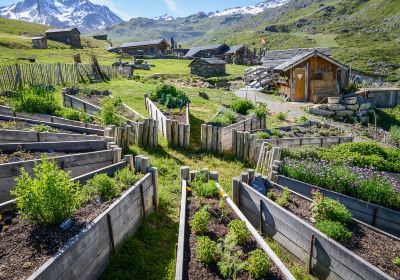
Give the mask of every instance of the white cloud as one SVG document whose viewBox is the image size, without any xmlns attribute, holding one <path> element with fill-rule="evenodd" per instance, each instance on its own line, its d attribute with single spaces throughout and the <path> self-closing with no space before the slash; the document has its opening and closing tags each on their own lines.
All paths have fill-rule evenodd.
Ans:
<svg viewBox="0 0 400 280">
<path fill-rule="evenodd" d="M 170 11 L 175 12 L 177 11 L 177 5 L 175 0 L 164 0 L 164 1 L 170 10 Z"/>
<path fill-rule="evenodd" d="M 133 16 L 118 9 L 116 5 L 114 4 L 112 0 L 90 0 L 92 3 L 102 5 L 109 7 L 111 11 L 112 11 L 122 18 L 124 20 L 128 20 L 132 18 Z"/>
</svg>

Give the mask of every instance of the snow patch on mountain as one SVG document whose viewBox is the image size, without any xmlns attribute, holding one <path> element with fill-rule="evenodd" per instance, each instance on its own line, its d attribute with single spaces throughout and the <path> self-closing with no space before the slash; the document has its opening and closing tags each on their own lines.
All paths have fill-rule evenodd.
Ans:
<svg viewBox="0 0 400 280">
<path fill-rule="evenodd" d="M 262 12 L 268 9 L 277 7 L 282 6 L 290 1 L 291 0 L 266 0 L 255 5 L 244 7 L 240 7 L 230 8 L 220 12 L 211 13 L 210 15 L 211 17 L 220 16 L 225 16 L 241 14 L 250 14 L 254 15 Z"/>
<path fill-rule="evenodd" d="M 168 14 L 165 14 L 161 16 L 154 17 L 153 20 L 166 21 L 170 21 L 175 19 L 174 17 Z"/>
</svg>

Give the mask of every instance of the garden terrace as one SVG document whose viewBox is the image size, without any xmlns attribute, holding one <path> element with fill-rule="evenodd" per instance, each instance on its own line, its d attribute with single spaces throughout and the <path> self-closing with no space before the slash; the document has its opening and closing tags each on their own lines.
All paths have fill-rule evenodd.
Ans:
<svg viewBox="0 0 400 280">
<path fill-rule="evenodd" d="M 127 156 L 123 161 L 74 179 L 72 180 L 85 182 L 91 178 L 95 179 L 95 175 L 104 174 L 119 176 L 116 172 L 128 168 L 126 172 L 133 172 L 133 165 L 139 167 L 136 172 L 144 172 L 141 176 L 136 175 L 132 177 L 136 181 L 126 186 L 126 190 L 118 194 L 118 196 L 108 201 L 92 198 L 81 206 L 71 217 L 72 225 L 68 228 L 63 230 L 58 227 L 34 226 L 19 216 L 11 215 L 9 218 L 12 222 L 7 231 L 2 231 L 2 252 L 6 252 L 7 256 L 0 271 L 6 278 L 13 277 L 36 279 L 70 279 L 98 277 L 104 269 L 112 252 L 121 245 L 124 240 L 135 232 L 144 218 L 156 209 L 158 204 L 157 169 L 149 167 L 149 159 L 144 157 L 136 157 L 134 163 L 132 156 Z M 28 262 L 26 256 L 30 256 Z"/>
<path fill-rule="evenodd" d="M 235 206 L 216 181 L 218 180 L 218 172 L 209 172 L 207 168 L 200 171 L 190 171 L 188 167 L 181 167 L 181 190 L 182 194 L 181 201 L 180 223 L 178 243 L 175 279 L 225 279 L 232 276 L 236 279 L 249 279 L 252 272 L 250 268 L 244 269 L 237 266 L 245 262 L 254 250 L 262 248 L 265 252 L 264 258 L 270 263 L 262 275 L 258 275 L 258 279 L 295 279 L 285 266 L 250 224 L 240 211 Z M 235 267 L 232 271 L 224 272 L 223 265 L 223 258 L 216 264 L 218 256 L 207 265 L 200 254 L 199 239 L 204 239 L 215 245 L 230 233 L 233 236 L 240 236 L 232 233 L 233 223 L 242 225 L 244 232 L 248 232 L 248 237 L 240 237 L 241 241 L 234 241 L 236 245 L 234 250 L 227 245 L 229 241 L 225 241 L 222 255 L 229 255 L 230 261 L 234 262 Z M 194 222 L 201 211 L 205 211 L 211 213 L 204 232 L 200 232 L 200 223 Z M 220 201 L 218 198 L 218 193 L 222 194 Z M 207 204 L 207 208 L 201 207 Z M 210 186 L 214 190 L 208 189 Z M 238 250 L 244 254 L 240 254 Z M 208 191 L 204 192 L 206 188 Z"/>
<path fill-rule="evenodd" d="M 297 138 L 310 137 L 318 137 L 341 136 L 347 136 L 344 130 L 331 125 L 327 123 L 322 123 L 314 121 L 307 121 L 301 125 L 279 127 L 275 129 L 282 135 L 278 138 L 292 138 L 299 137 Z"/>
<path fill-rule="evenodd" d="M 43 142 L 79 141 L 96 140 L 104 140 L 105 138 L 101 136 L 93 135 L 72 134 L 64 133 L 41 132 L 27 131 L 14 130 L 4 129 L 0 129 L 0 143 L 8 143 Z M 43 129 L 47 129 L 46 127 Z"/>
<path fill-rule="evenodd" d="M 343 245 L 335 241 L 314 227 L 314 222 L 311 218 L 310 200 L 275 184 L 273 184 L 268 196 L 275 198 L 276 202 L 263 195 L 255 189 L 266 191 L 270 189 L 271 185 L 266 178 L 254 173 L 252 169 L 233 180 L 233 192 L 234 202 L 254 225 L 260 226 L 262 232 L 272 238 L 305 264 L 307 264 L 311 274 L 324 279 L 348 279 L 349 275 L 357 279 L 397 279 L 400 271 L 393 261 L 400 252 L 400 240 L 355 220 L 350 221 L 351 239 Z M 382 256 L 382 251 L 385 251 L 385 257 Z M 279 206 L 276 201 L 285 206 Z M 281 200 L 285 193 L 286 198 Z"/>
</svg>

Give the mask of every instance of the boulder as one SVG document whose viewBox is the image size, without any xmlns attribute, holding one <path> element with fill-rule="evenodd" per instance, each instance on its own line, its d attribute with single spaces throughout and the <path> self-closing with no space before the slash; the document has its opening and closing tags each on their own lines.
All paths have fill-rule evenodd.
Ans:
<svg viewBox="0 0 400 280">
<path fill-rule="evenodd" d="M 329 110 L 336 111 L 345 110 L 346 108 L 346 106 L 339 104 L 329 104 L 327 105 L 328 109 Z"/>
<path fill-rule="evenodd" d="M 309 113 L 322 116 L 330 116 L 334 114 L 333 112 L 326 110 L 320 109 L 317 107 L 310 107 L 309 109 Z"/>
<path fill-rule="evenodd" d="M 350 110 L 355 111 L 359 110 L 359 106 L 357 105 L 348 105 L 347 104 L 346 109 Z"/>
<path fill-rule="evenodd" d="M 336 111 L 335 114 L 340 117 L 352 116 L 354 113 L 353 111 L 349 110 L 343 110 L 339 111 Z"/>
</svg>

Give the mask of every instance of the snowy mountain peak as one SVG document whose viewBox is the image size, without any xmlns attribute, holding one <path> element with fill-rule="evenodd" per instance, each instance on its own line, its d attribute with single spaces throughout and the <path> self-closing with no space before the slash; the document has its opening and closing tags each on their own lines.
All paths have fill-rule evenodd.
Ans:
<svg viewBox="0 0 400 280">
<path fill-rule="evenodd" d="M 155 17 L 152 19 L 156 20 L 165 21 L 170 21 L 175 19 L 174 17 L 168 14 L 163 14 L 165 15 Z"/>
<path fill-rule="evenodd" d="M 259 3 L 255 5 L 244 7 L 240 7 L 230 8 L 220 12 L 211 13 L 210 16 L 224 16 L 242 14 L 250 14 L 254 15 L 262 12 L 266 10 L 267 9 L 278 7 L 283 5 L 289 2 L 291 0 L 266 0 L 264 1 Z"/>
<path fill-rule="evenodd" d="M 24 0 L 8 6 L 0 7 L 0 16 L 2 17 L 27 21 L 49 25 L 60 28 L 67 27 L 77 27 L 82 32 L 86 32 L 96 30 L 101 30 L 108 26 L 123 22 L 123 20 L 111 11 L 108 7 L 100 5 L 94 4 L 88 0 Z"/>
</svg>

